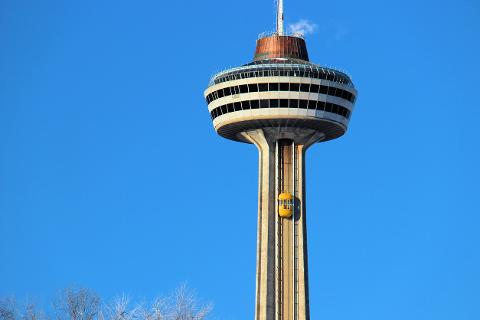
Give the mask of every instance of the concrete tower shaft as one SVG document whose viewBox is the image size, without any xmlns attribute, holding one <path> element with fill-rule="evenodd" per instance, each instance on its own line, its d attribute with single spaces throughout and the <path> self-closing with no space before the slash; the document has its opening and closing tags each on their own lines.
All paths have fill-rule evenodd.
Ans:
<svg viewBox="0 0 480 320">
<path fill-rule="evenodd" d="M 256 297 L 255 320 L 309 320 L 308 279 L 307 237 L 306 230 L 305 185 L 305 152 L 308 147 L 323 137 L 314 130 L 267 128 L 248 131 L 243 133 L 244 137 L 257 146 L 259 153 L 259 204 L 257 246 Z M 290 192 L 294 197 L 292 217 L 288 219 L 282 218 L 277 214 L 278 210 L 277 195 L 282 192 Z"/>
</svg>

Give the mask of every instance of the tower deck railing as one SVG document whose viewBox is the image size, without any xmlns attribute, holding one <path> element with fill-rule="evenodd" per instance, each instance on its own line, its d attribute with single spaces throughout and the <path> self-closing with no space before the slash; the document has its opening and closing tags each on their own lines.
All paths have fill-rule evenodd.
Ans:
<svg viewBox="0 0 480 320">
<path fill-rule="evenodd" d="M 303 39 L 305 39 L 305 38 L 304 34 L 297 32 L 292 32 L 294 33 L 289 32 L 285 32 L 281 35 L 276 31 L 267 31 L 259 34 L 257 40 L 263 38 L 273 36 L 284 36 L 295 37 Z"/>
<path fill-rule="evenodd" d="M 215 73 L 211 78 L 209 82 L 209 86 L 227 81 L 236 80 L 247 78 L 273 76 L 280 76 L 308 77 L 322 79 L 337 82 L 352 88 L 354 87 L 350 77 L 346 72 L 340 71 L 333 68 L 325 67 L 313 64 L 291 63 L 281 64 L 283 63 L 265 63 L 263 64 L 254 64 L 231 68 Z M 279 74 L 275 74 L 275 70 L 279 72 Z M 288 75 L 284 73 L 288 71 Z"/>
</svg>

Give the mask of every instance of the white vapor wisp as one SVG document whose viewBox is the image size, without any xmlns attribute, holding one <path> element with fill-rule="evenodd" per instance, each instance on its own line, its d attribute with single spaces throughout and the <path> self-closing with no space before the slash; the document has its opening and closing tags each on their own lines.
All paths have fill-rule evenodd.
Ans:
<svg viewBox="0 0 480 320">
<path fill-rule="evenodd" d="M 292 24 L 289 24 L 288 29 L 291 34 L 295 35 L 299 35 L 303 36 L 314 33 L 316 30 L 318 26 L 310 21 L 305 19 L 302 19 L 297 22 Z"/>
</svg>

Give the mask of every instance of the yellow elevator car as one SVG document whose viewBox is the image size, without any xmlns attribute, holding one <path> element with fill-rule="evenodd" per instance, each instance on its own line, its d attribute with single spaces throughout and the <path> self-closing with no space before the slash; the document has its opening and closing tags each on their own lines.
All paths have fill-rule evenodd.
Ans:
<svg viewBox="0 0 480 320">
<path fill-rule="evenodd" d="M 283 192 L 279 194 L 278 199 L 278 206 L 279 210 L 278 212 L 279 216 L 283 217 L 284 218 L 288 218 L 292 216 L 293 206 L 293 197 L 291 193 L 287 192 Z"/>
</svg>

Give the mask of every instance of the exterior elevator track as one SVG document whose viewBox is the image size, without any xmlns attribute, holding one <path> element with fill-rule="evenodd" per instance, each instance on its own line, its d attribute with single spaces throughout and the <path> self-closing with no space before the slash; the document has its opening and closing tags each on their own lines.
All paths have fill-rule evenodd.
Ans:
<svg viewBox="0 0 480 320">
<path fill-rule="evenodd" d="M 298 320 L 298 231 L 298 227 L 296 222 L 298 210 L 298 204 L 296 200 L 298 189 L 298 165 L 297 148 L 292 140 L 281 139 L 276 142 L 276 187 L 277 195 L 284 192 L 292 193 L 293 197 L 293 213 L 291 218 L 282 218 L 276 214 L 276 235 L 277 239 L 276 256 L 276 274 L 277 284 L 276 320 Z"/>
</svg>

